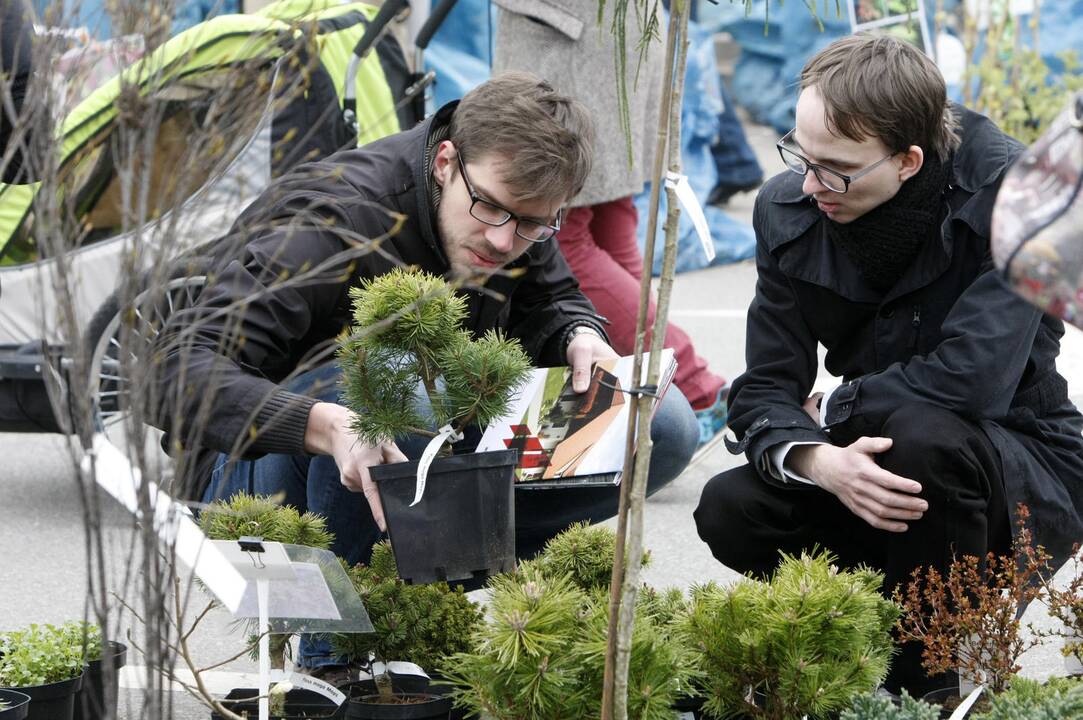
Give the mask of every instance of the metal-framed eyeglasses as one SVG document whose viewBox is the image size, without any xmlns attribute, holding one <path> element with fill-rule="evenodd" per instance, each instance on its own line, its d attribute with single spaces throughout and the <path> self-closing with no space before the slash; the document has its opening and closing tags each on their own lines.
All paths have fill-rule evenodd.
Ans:
<svg viewBox="0 0 1083 720">
<path fill-rule="evenodd" d="M 775 144 L 782 159 L 787 168 L 797 174 L 803 176 L 807 175 L 808 171 L 812 170 L 820 184 L 830 191 L 841 194 L 848 192 L 850 184 L 878 167 L 897 153 L 892 153 L 872 164 L 854 173 L 848 175 L 840 173 L 818 164 L 811 162 L 796 150 L 792 138 L 797 128 L 794 128 Z"/>
<path fill-rule="evenodd" d="M 563 210 L 557 212 L 555 226 L 523 217 L 491 201 L 482 198 L 477 192 L 467 174 L 462 154 L 458 152 L 457 157 L 460 172 L 471 200 L 470 213 L 472 217 L 490 226 L 499 227 L 514 219 L 516 221 L 515 234 L 522 239 L 535 243 L 541 243 L 550 239 L 560 230 Z"/>
</svg>

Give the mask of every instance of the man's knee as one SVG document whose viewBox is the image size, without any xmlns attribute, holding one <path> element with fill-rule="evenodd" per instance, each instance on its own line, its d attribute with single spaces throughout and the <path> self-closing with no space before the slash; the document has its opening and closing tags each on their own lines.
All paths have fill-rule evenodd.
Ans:
<svg viewBox="0 0 1083 720">
<path fill-rule="evenodd" d="M 744 465 L 712 477 L 703 487 L 699 503 L 693 514 L 699 536 L 710 548 L 714 557 L 727 566 L 739 570 L 744 564 L 740 558 L 741 550 L 749 541 L 749 513 L 754 511 L 757 504 L 752 495 L 756 485 L 763 482 L 748 465 Z"/>
<path fill-rule="evenodd" d="M 890 415 L 882 426 L 881 434 L 892 439 L 892 447 L 878 457 L 882 467 L 898 475 L 918 481 L 923 487 L 923 495 L 934 497 L 961 490 L 986 494 L 988 478 L 994 464 L 995 450 L 979 426 L 950 410 L 923 403 L 909 403 L 901 406 Z"/>
<path fill-rule="evenodd" d="M 687 467 L 695 450 L 698 438 L 698 425 L 694 414 L 687 400 L 675 385 L 667 390 L 651 423 L 651 437 L 653 445 L 650 477 L 648 481 L 648 493 L 653 493 L 673 480 Z"/>
</svg>

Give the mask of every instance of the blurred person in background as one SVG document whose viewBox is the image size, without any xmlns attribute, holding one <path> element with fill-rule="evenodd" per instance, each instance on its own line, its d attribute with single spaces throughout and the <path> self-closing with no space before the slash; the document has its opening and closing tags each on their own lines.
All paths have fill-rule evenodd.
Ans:
<svg viewBox="0 0 1083 720">
<path fill-rule="evenodd" d="M 640 33 L 634 12 L 627 13 L 626 30 L 628 40 L 626 81 L 629 95 L 632 162 L 629 166 L 627 139 L 619 121 L 618 90 L 614 61 L 615 40 L 610 28 L 614 12 L 611 5 L 599 26 L 596 0 L 493 0 L 499 8 L 492 71 L 527 70 L 547 79 L 557 91 L 575 98 L 587 107 L 597 128 L 593 168 L 582 191 L 572 199 L 557 237 L 562 253 L 579 282 L 582 291 L 608 323 L 606 329 L 612 346 L 621 356 L 633 353 L 643 264 L 636 233 L 638 218 L 632 197 L 642 191 L 653 170 L 656 122 L 663 89 L 663 46 L 655 42 L 641 68 L 636 41 Z M 726 426 L 728 382 L 709 369 L 706 361 L 696 353 L 689 335 L 670 321 L 663 345 L 674 349 L 678 366 L 674 382 L 690 402 L 699 422 L 701 446 L 718 436 Z M 655 306 L 651 301 L 647 327 L 653 326 Z M 648 331 L 644 346 L 650 348 L 651 337 Z"/>
</svg>

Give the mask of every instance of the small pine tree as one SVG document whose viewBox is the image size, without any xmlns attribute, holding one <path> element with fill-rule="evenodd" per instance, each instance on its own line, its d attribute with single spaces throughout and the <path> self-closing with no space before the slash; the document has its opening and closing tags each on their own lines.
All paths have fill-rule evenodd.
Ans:
<svg viewBox="0 0 1083 720">
<path fill-rule="evenodd" d="M 455 685 L 456 705 L 493 720 L 582 720 L 599 717 L 607 642 L 608 594 L 604 588 L 582 589 L 569 573 L 545 576 L 536 565 L 522 568 L 519 573 L 499 576 L 491 580 L 492 598 L 488 622 L 481 629 L 475 651 L 455 655 L 446 661 L 443 672 Z M 687 692 L 692 672 L 690 655 L 683 645 L 675 641 L 647 614 L 637 615 L 633 632 L 628 685 L 628 717 L 637 720 L 672 720 L 674 700 Z"/>
<path fill-rule="evenodd" d="M 374 445 L 407 434 L 434 436 L 433 428 L 451 424 L 458 431 L 471 424 L 485 425 L 506 412 L 512 393 L 523 383 L 531 368 L 530 360 L 519 343 L 493 331 L 476 340 L 460 327 L 467 314 L 466 301 L 454 293 L 442 279 L 417 271 L 399 269 L 366 281 L 350 291 L 354 312 L 354 324 L 337 353 L 343 373 L 344 404 L 356 412 L 352 429 L 362 441 Z M 412 400 L 419 383 L 426 389 L 432 416 L 425 415 Z"/>
<path fill-rule="evenodd" d="M 605 526 L 592 526 L 585 522 L 573 524 L 547 542 L 538 557 L 528 563 L 546 577 L 558 577 L 566 574 L 582 590 L 591 592 L 600 588 L 608 590 L 611 579 L 615 554 L 616 536 L 613 530 Z M 649 553 L 644 552 L 643 564 L 648 565 Z"/>
<path fill-rule="evenodd" d="M 374 546 L 370 563 L 347 568 L 347 573 L 364 604 L 374 628 L 373 634 L 337 634 L 330 636 L 335 655 L 344 656 L 351 666 L 368 668 L 372 660 L 413 662 L 430 672 L 438 668 L 449 655 L 470 650 L 483 618 L 481 608 L 466 596 L 461 586 L 453 589 L 443 582 L 420 585 L 407 584 L 398 575 L 392 547 L 386 540 Z"/>
<path fill-rule="evenodd" d="M 258 536 L 267 541 L 308 546 L 327 550 L 333 541 L 333 536 L 327 529 L 323 516 L 307 512 L 301 515 L 294 507 L 279 504 L 271 497 L 237 493 L 227 500 L 218 500 L 204 508 L 199 517 L 200 527 L 208 538 L 218 540 L 235 540 L 245 536 Z"/>
<path fill-rule="evenodd" d="M 821 717 L 849 706 L 854 695 L 874 689 L 885 677 L 893 650 L 891 631 L 899 609 L 879 594 L 882 576 L 869 570 L 838 571 L 829 552 L 795 557 L 784 555 L 780 565 L 768 583 L 747 578 L 726 589 L 711 583 L 693 588 L 691 610 L 680 628 L 680 635 L 696 653 L 706 711 L 720 718 L 742 717 L 783 720 L 805 716 Z"/>
</svg>

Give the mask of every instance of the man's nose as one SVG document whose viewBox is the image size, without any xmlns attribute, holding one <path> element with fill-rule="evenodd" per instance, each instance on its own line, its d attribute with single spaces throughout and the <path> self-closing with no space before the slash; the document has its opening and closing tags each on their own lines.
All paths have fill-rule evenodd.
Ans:
<svg viewBox="0 0 1083 720">
<path fill-rule="evenodd" d="M 809 169 L 805 175 L 802 186 L 802 192 L 807 195 L 812 195 L 829 191 L 819 180 L 816 174 L 813 170 Z"/>
<path fill-rule="evenodd" d="M 502 225 L 494 227 L 490 226 L 485 233 L 486 239 L 493 248 L 501 254 L 505 254 L 511 251 L 513 247 L 515 239 L 515 231 L 516 221 L 513 219 Z"/>
</svg>

